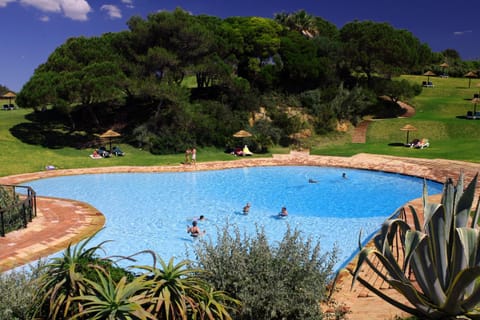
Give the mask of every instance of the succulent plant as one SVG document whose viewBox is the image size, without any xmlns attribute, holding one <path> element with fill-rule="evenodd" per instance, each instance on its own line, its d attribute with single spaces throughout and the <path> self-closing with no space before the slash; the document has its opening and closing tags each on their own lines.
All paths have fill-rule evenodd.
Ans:
<svg viewBox="0 0 480 320">
<path fill-rule="evenodd" d="M 440 203 L 429 203 L 426 182 L 423 189 L 423 222 L 413 206 L 409 206 L 413 219 L 412 225 L 408 224 L 402 207 L 391 218 L 384 222 L 380 231 L 374 238 L 374 247 L 363 247 L 360 243 L 360 251 L 355 269 L 349 271 L 353 275 L 352 286 L 357 281 L 384 300 L 404 311 L 423 319 L 453 319 L 459 316 L 480 320 L 480 230 L 477 225 L 480 213 L 478 200 L 475 212 L 471 215 L 478 173 L 465 189 L 464 184 L 464 175 L 461 174 L 456 185 L 450 178 L 445 182 Z M 360 272 L 365 263 L 381 278 L 403 295 L 409 303 L 404 303 L 393 299 L 374 286 L 371 281 L 361 276 Z"/>
</svg>

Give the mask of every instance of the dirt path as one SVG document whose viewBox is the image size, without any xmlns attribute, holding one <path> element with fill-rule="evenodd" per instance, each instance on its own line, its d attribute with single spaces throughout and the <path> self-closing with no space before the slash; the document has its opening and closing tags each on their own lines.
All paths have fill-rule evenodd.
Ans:
<svg viewBox="0 0 480 320">
<path fill-rule="evenodd" d="M 364 120 L 361 122 L 356 126 L 352 135 L 352 143 L 366 143 L 366 136 L 368 127 L 372 121 L 373 120 L 367 119 L 369 120 Z M 415 109 L 411 106 L 403 102 L 399 101 L 397 102 L 404 110 L 405 108 L 405 113 L 401 116 L 398 118 L 407 118 L 411 117 L 416 114 L 415 113 Z"/>
</svg>

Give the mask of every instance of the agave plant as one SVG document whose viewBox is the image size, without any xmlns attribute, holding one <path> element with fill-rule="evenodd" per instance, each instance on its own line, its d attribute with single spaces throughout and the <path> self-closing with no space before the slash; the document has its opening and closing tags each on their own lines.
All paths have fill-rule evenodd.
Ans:
<svg viewBox="0 0 480 320">
<path fill-rule="evenodd" d="M 149 285 L 144 276 L 140 276 L 127 283 L 127 276 L 122 277 L 116 284 L 110 275 L 98 269 L 96 269 L 98 281 L 93 281 L 88 279 L 84 279 L 88 285 L 86 294 L 78 296 L 73 298 L 74 301 L 79 301 L 82 306 L 82 310 L 71 318 L 71 320 L 78 319 L 106 319 L 110 320 L 123 319 L 148 319 L 155 320 L 157 318 L 144 309 L 142 305 L 148 305 L 150 298 L 145 295 L 145 290 Z"/>
<path fill-rule="evenodd" d="M 374 247 L 361 247 L 356 268 L 351 272 L 353 276 L 352 285 L 358 281 L 385 301 L 404 311 L 423 319 L 451 319 L 461 316 L 480 320 L 480 231 L 477 224 L 480 213 L 479 202 L 472 217 L 471 213 L 478 173 L 464 189 L 464 177 L 461 173 L 456 186 L 450 178 L 445 182 L 440 203 L 429 203 L 426 184 L 424 184 L 423 197 L 424 223 L 420 223 L 420 216 L 413 207 L 409 206 L 414 221 L 412 226 L 407 223 L 405 218 L 395 215 L 384 223 L 380 231 L 374 238 Z M 360 275 L 361 268 L 366 263 L 381 278 L 403 295 L 409 302 L 403 303 L 395 300 L 385 294 Z M 400 247 L 394 244 L 401 243 Z M 401 214 L 401 209 L 396 213 Z M 376 258 L 377 264 L 372 257 Z"/>
<path fill-rule="evenodd" d="M 102 250 L 103 243 L 93 247 L 86 249 L 87 244 L 94 237 L 92 236 L 73 247 L 70 245 L 66 248 L 62 256 L 53 258 L 43 268 L 43 274 L 39 280 L 39 285 L 41 289 L 37 294 L 41 295 L 42 305 L 48 310 L 49 318 L 64 318 L 76 313 L 78 310 L 78 305 L 74 305 L 73 298 L 86 292 L 85 275 L 94 264 L 94 261 L 100 259 L 97 255 L 97 251 Z"/>
<path fill-rule="evenodd" d="M 240 303 L 223 292 L 213 290 L 210 285 L 198 276 L 203 270 L 189 267 L 190 262 L 185 260 L 175 264 L 173 257 L 167 263 L 159 257 L 160 268 L 153 266 L 134 266 L 145 271 L 146 275 L 149 280 L 150 285 L 146 293 L 151 300 L 151 305 L 147 310 L 156 316 L 161 319 L 232 319 L 228 311 L 236 311 L 235 307 Z"/>
</svg>

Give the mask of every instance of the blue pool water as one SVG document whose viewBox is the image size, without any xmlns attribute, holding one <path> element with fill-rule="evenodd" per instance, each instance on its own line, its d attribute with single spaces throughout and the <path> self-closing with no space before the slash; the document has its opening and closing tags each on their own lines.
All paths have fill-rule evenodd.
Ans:
<svg viewBox="0 0 480 320">
<path fill-rule="evenodd" d="M 305 237 L 310 236 L 319 241 L 323 251 L 330 250 L 336 245 L 340 250 L 338 268 L 348 259 L 357 248 L 359 233 L 362 229 L 363 240 L 379 229 L 383 221 L 407 201 L 422 196 L 423 180 L 402 175 L 362 170 L 304 166 L 283 167 L 259 167 L 210 171 L 174 173 L 139 173 L 93 174 L 48 178 L 27 183 L 41 196 L 49 196 L 73 199 L 86 202 L 94 206 L 106 216 L 106 226 L 90 244 L 94 245 L 106 240 L 114 240 L 104 245 L 107 255 L 129 255 L 147 249 L 155 250 L 165 261 L 173 257 L 178 261 L 184 258 L 198 242 L 187 235 L 186 228 L 196 216 L 205 215 L 207 220 L 199 223 L 201 229 L 207 231 L 206 236 L 215 241 L 218 233 L 227 222 L 236 226 L 243 232 L 254 235 L 256 226 L 263 226 L 272 244 L 282 239 L 288 225 L 293 228 L 297 227 Z M 429 195 L 441 192 L 442 184 L 428 182 Z M 287 207 L 289 215 L 286 219 L 275 218 L 283 205 Z M 151 259 L 146 255 L 139 255 L 137 264 L 151 264 Z M 249 215 L 240 214 L 246 202 L 252 203 Z M 317 183 L 308 183 L 309 178 L 319 181 Z M 344 171 L 348 179 L 341 178 Z"/>
</svg>

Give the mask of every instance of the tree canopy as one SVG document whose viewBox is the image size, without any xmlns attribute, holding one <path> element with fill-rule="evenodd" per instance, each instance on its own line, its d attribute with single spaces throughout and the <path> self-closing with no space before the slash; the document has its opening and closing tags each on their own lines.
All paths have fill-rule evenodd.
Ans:
<svg viewBox="0 0 480 320">
<path fill-rule="evenodd" d="M 374 77 L 390 78 L 403 72 L 413 72 L 435 61 L 435 56 L 428 47 L 406 30 L 398 30 L 387 24 L 368 21 L 349 23 L 339 30 L 331 23 L 302 11 L 278 14 L 272 19 L 257 17 L 232 17 L 224 19 L 203 15 L 195 16 L 177 7 L 173 12 L 164 11 L 150 14 L 146 19 L 136 16 L 127 21 L 128 30 L 90 38 L 82 37 L 69 39 L 52 53 L 44 64 L 40 65 L 18 95 L 17 102 L 21 107 L 31 107 L 38 111 L 48 109 L 64 115 L 70 130 L 84 130 L 90 132 L 115 124 L 129 140 L 158 153 L 181 151 L 187 145 L 224 146 L 232 143 L 228 137 L 236 130 L 248 127 L 255 133 L 256 126 L 260 130 L 251 140 L 252 147 L 264 149 L 265 141 L 289 141 L 285 126 L 276 128 L 274 122 L 268 122 L 282 106 L 297 101 L 292 107 L 301 108 L 313 119 L 313 131 L 322 132 L 333 129 L 332 121 L 323 118 L 353 121 L 376 100 L 361 98 L 380 93 L 372 81 Z M 312 90 L 319 90 L 318 100 L 312 104 L 323 108 L 309 108 L 301 104 L 301 94 Z M 251 115 L 265 103 L 267 113 L 265 119 L 256 119 Z M 274 106 L 264 102 L 273 97 L 285 97 Z M 255 125 L 255 120 L 268 121 L 261 124 Z M 288 121 L 297 122 L 297 118 L 287 117 Z M 362 75 L 369 80 L 363 84 Z M 352 105 L 353 97 L 359 98 Z"/>
</svg>

